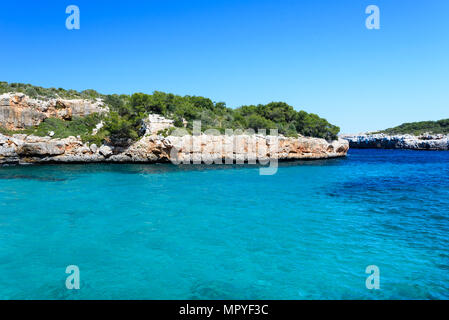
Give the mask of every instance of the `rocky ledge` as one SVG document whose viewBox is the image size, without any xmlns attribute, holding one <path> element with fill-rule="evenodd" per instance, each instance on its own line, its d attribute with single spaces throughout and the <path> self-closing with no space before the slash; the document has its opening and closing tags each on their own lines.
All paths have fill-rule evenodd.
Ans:
<svg viewBox="0 0 449 320">
<path fill-rule="evenodd" d="M 329 143 L 325 139 L 303 137 L 295 138 L 279 137 L 256 135 L 244 135 L 228 136 L 224 135 L 174 136 L 165 137 L 158 135 L 144 136 L 138 141 L 126 147 L 120 147 L 108 145 L 97 146 L 84 144 L 78 137 L 70 137 L 63 139 L 56 139 L 19 134 L 8 136 L 0 135 L 0 164 L 61 163 L 114 162 L 134 162 L 143 163 L 166 162 L 180 162 L 189 163 L 189 161 L 207 163 L 230 159 L 238 163 L 266 158 L 282 160 L 321 159 L 333 158 L 346 156 L 349 146 L 347 141 L 340 139 Z"/>
<path fill-rule="evenodd" d="M 347 135 L 340 137 L 348 141 L 351 148 L 365 148 L 388 149 L 399 149 L 422 150 L 440 150 L 445 151 L 449 150 L 449 135 L 433 134 L 426 134 L 418 136 L 410 135 L 395 135 L 391 136 L 384 134 L 364 134 L 360 135 Z"/>
</svg>

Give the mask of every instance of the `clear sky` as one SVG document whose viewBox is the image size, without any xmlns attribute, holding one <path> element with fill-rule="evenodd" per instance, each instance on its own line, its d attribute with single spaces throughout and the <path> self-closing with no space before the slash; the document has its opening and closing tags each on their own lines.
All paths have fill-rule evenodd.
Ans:
<svg viewBox="0 0 449 320">
<path fill-rule="evenodd" d="M 391 127 L 405 122 L 449 118 L 449 0 L 309 0 L 305 1 L 265 0 L 208 0 L 108 1 L 60 0 L 56 1 L 2 1 L 0 8 L 0 81 L 29 83 L 42 86 L 81 90 L 91 88 L 103 93 L 123 93 L 163 91 L 179 94 L 202 95 L 217 101 L 224 101 L 230 107 L 284 100 L 296 108 L 316 113 L 341 127 L 344 134 Z M 368 30 L 365 26 L 365 8 L 372 3 L 380 8 L 380 30 Z M 80 8 L 80 30 L 66 30 L 66 7 L 72 3 Z"/>
</svg>

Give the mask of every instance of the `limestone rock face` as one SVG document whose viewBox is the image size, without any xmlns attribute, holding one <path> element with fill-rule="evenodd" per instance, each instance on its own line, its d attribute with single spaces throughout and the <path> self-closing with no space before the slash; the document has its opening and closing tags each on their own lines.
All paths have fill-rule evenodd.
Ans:
<svg viewBox="0 0 449 320">
<path fill-rule="evenodd" d="M 63 139 L 55 139 L 18 134 L 11 136 L 0 135 L 0 164 L 19 163 L 17 164 L 55 162 L 63 163 L 86 162 L 130 162 L 147 163 L 160 162 L 191 163 L 232 163 L 254 163 L 269 159 L 288 160 L 315 159 L 326 159 L 346 156 L 350 144 L 345 140 L 340 140 L 329 142 L 323 139 L 302 137 L 298 138 L 292 138 L 256 135 L 243 135 L 229 136 L 225 135 L 175 136 L 166 137 L 153 135 L 143 137 L 138 141 L 126 147 L 103 145 L 99 147 L 95 145 L 88 146 L 77 137 L 70 137 Z"/>
<path fill-rule="evenodd" d="M 395 135 L 391 136 L 383 134 L 364 134 L 360 135 L 350 135 L 342 136 L 342 138 L 348 141 L 351 148 L 365 148 L 388 149 L 399 149 L 422 150 L 449 150 L 449 135 L 436 134 L 438 135 L 425 134 L 420 136 L 408 135 Z"/>
<path fill-rule="evenodd" d="M 58 99 L 41 100 L 33 99 L 21 93 L 7 93 L 0 96 L 0 125 L 10 130 L 17 130 L 32 126 L 37 126 L 44 120 L 48 118 L 56 118 L 68 120 L 74 117 L 80 117 L 95 113 L 103 113 L 108 112 L 108 108 L 103 105 L 100 101 L 95 102 L 79 99 L 72 100 Z"/>
<path fill-rule="evenodd" d="M 153 135 L 158 133 L 159 131 L 170 128 L 170 127 L 174 127 L 174 121 L 172 120 L 156 114 L 150 114 L 147 118 L 143 120 L 142 130 L 144 133 L 144 135 Z"/>
</svg>

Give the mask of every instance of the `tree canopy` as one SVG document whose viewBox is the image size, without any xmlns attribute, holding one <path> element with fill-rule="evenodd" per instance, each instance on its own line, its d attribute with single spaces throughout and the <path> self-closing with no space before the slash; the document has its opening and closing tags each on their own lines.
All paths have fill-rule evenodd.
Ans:
<svg viewBox="0 0 449 320">
<path fill-rule="evenodd" d="M 179 127 L 183 125 L 183 120 L 187 121 L 187 127 L 192 128 L 193 120 L 201 120 L 203 130 L 210 129 L 216 129 L 223 133 L 227 129 L 252 129 L 256 131 L 260 129 L 278 129 L 279 133 L 288 136 L 295 136 L 299 134 L 306 136 L 325 138 L 329 140 L 336 139 L 339 132 L 339 127 L 333 125 L 317 115 L 303 111 L 297 111 L 291 106 L 284 102 L 273 102 L 266 104 L 244 106 L 234 109 L 228 108 L 224 102 L 214 102 L 207 98 L 196 96 L 181 96 L 155 91 L 152 95 L 136 93 L 129 97 L 113 95 L 106 97 L 105 102 L 121 117 L 135 124 L 138 131 L 137 123 L 149 113 L 156 113 L 175 120 L 175 125 Z"/>
</svg>

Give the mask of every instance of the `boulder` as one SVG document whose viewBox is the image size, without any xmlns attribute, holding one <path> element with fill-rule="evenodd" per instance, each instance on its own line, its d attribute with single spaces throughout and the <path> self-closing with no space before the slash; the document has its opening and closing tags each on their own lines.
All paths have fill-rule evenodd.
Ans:
<svg viewBox="0 0 449 320">
<path fill-rule="evenodd" d="M 111 147 L 103 145 L 98 149 L 99 153 L 105 157 L 107 157 L 111 155 L 112 155 L 113 151 L 112 151 Z"/>
<path fill-rule="evenodd" d="M 91 146 L 90 144 L 90 149 L 92 153 L 96 153 L 98 150 L 98 148 L 96 144 L 92 144 Z"/>
<path fill-rule="evenodd" d="M 19 147 L 17 149 L 17 154 L 20 156 L 52 156 L 64 154 L 65 150 L 64 145 L 56 142 L 36 142 L 34 143 L 24 143 Z"/>
</svg>

